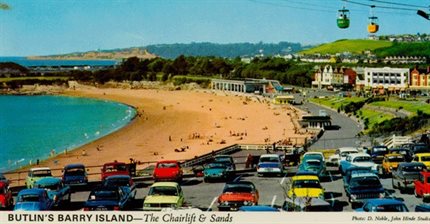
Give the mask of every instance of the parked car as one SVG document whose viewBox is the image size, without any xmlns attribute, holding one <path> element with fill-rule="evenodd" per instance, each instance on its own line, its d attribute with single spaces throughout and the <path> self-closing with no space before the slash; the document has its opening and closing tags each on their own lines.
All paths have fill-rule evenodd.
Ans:
<svg viewBox="0 0 430 224">
<path fill-rule="evenodd" d="M 242 206 L 247 206 L 258 205 L 259 197 L 259 193 L 255 186 L 252 182 L 246 181 L 239 181 L 237 182 L 229 182 L 225 184 L 222 194 L 218 198 L 218 208 L 220 211 L 231 210 L 238 210 Z"/>
<path fill-rule="evenodd" d="M 125 194 L 129 194 L 129 196 L 128 196 L 131 200 L 135 199 L 136 193 L 136 186 L 134 182 L 130 176 L 128 175 L 115 175 L 107 177 L 103 182 L 102 185 L 106 187 L 119 187 L 121 188 L 123 193 Z"/>
<path fill-rule="evenodd" d="M 292 179 L 291 185 L 287 193 L 287 196 L 291 198 L 301 197 L 310 198 L 314 198 L 312 197 L 324 199 L 324 189 L 322 188 L 318 177 L 313 175 L 308 176 L 302 175 L 304 176 L 293 176 Z"/>
<path fill-rule="evenodd" d="M 40 179 L 44 177 L 51 177 L 52 175 L 50 168 L 46 167 L 41 167 L 43 168 L 32 168 L 30 169 L 26 178 L 25 184 L 27 188 L 33 188 L 35 182 Z"/>
<path fill-rule="evenodd" d="M 387 146 L 381 145 L 377 146 L 373 146 L 370 150 L 369 148 L 367 153 L 371 156 L 371 157 L 373 161 L 377 164 L 381 164 L 384 156 L 388 153 L 388 149 Z"/>
<path fill-rule="evenodd" d="M 332 211 L 332 207 L 330 203 L 322 199 L 318 198 L 309 198 L 311 199 L 301 197 L 297 197 L 293 199 L 288 197 L 287 197 L 284 202 L 282 206 L 282 210 L 287 211 L 298 211 L 311 212 L 315 212 Z"/>
<path fill-rule="evenodd" d="M 364 202 L 370 199 L 381 198 L 385 198 L 385 190 L 382 185 L 377 175 L 373 173 L 356 173 L 351 175 L 351 178 L 348 185 L 345 190 L 347 196 L 348 196 L 350 204 L 353 209 Z"/>
<path fill-rule="evenodd" d="M 430 205 L 429 203 L 425 203 L 425 204 L 416 205 L 415 208 L 415 212 L 430 212 Z"/>
<path fill-rule="evenodd" d="M 394 199 L 370 199 L 365 202 L 362 208 L 357 209 L 356 211 L 361 212 L 407 212 L 409 211 L 405 204 L 401 201 Z"/>
<path fill-rule="evenodd" d="M 229 155 L 216 155 L 213 160 L 214 162 L 218 162 L 223 163 L 228 167 L 227 170 L 230 171 L 234 171 L 236 170 L 236 166 L 233 157 Z"/>
<path fill-rule="evenodd" d="M 90 193 L 88 199 L 84 204 L 83 209 L 85 211 L 110 211 L 125 210 L 129 204 L 131 200 L 130 195 L 122 191 L 122 188 L 118 187 L 110 186 L 109 187 L 103 186 L 93 189 Z"/>
<path fill-rule="evenodd" d="M 325 158 L 323 153 L 321 152 L 305 152 L 307 153 L 303 154 L 302 161 L 308 159 L 316 159 L 320 160 L 325 163 Z"/>
<path fill-rule="evenodd" d="M 327 161 L 327 165 L 330 166 L 335 166 L 339 167 L 341 161 L 346 159 L 347 155 L 357 153 L 359 152 L 357 148 L 353 147 L 341 147 L 335 151 L 335 154 L 330 156 Z"/>
<path fill-rule="evenodd" d="M 340 165 L 339 170 L 342 175 L 345 174 L 346 170 L 350 167 L 355 166 L 365 167 L 370 168 L 372 172 L 377 173 L 378 173 L 379 169 L 379 166 L 373 162 L 371 156 L 365 153 L 356 153 L 354 154 L 349 154 L 346 159 L 340 162 Z"/>
<path fill-rule="evenodd" d="M 406 190 L 410 190 L 414 189 L 414 181 L 418 179 L 419 177 L 420 172 L 425 171 L 426 167 L 423 163 L 415 162 L 411 162 L 409 163 L 400 163 L 397 169 L 397 170 L 392 172 L 392 185 L 394 189 L 396 188 L 400 190 L 402 193 Z"/>
<path fill-rule="evenodd" d="M 428 201 L 430 198 L 430 172 L 420 172 L 419 177 L 418 179 L 414 181 L 414 193 L 416 197 L 423 197 L 424 202 Z"/>
<path fill-rule="evenodd" d="M 238 210 L 238 211 L 245 212 L 279 212 L 279 209 L 271 206 L 263 205 L 255 205 L 253 206 L 241 206 Z"/>
<path fill-rule="evenodd" d="M 6 177 L 1 173 L 0 174 L 0 181 L 8 181 Z"/>
<path fill-rule="evenodd" d="M 144 198 L 143 209 L 145 211 L 160 211 L 164 208 L 173 208 L 177 209 L 178 208 L 183 207 L 184 201 L 184 195 L 181 186 L 176 182 L 157 182 L 150 187 L 148 195 Z"/>
<path fill-rule="evenodd" d="M 411 148 L 413 154 L 422 153 L 430 153 L 430 148 L 427 144 L 423 143 L 416 143 L 412 146 L 412 150 Z"/>
<path fill-rule="evenodd" d="M 391 175 L 392 171 L 397 169 L 398 165 L 402 162 L 406 162 L 404 156 L 400 154 L 386 154 L 383 159 L 381 168 L 382 170 L 382 175 Z"/>
<path fill-rule="evenodd" d="M 318 159 L 314 159 L 307 157 L 309 158 L 304 158 L 298 168 L 299 171 L 307 171 L 314 172 L 320 179 L 326 178 L 326 167 L 324 162 Z"/>
<path fill-rule="evenodd" d="M 62 179 L 64 184 L 72 187 L 81 186 L 86 186 L 88 183 L 88 175 L 85 166 L 82 164 L 69 164 L 64 167 L 62 173 L 63 171 Z"/>
<path fill-rule="evenodd" d="M 404 156 L 405 158 L 405 162 L 411 162 L 412 160 L 412 155 L 413 157 L 412 151 L 406 148 L 391 148 L 390 150 L 389 148 L 389 153 L 392 154 L 400 154 Z"/>
<path fill-rule="evenodd" d="M 102 168 L 101 171 L 101 179 L 102 181 L 108 177 L 108 176 L 119 175 L 130 175 L 130 173 L 127 164 L 123 162 L 119 162 L 115 161 L 113 162 L 105 163 Z"/>
<path fill-rule="evenodd" d="M 0 180 L 0 208 L 7 209 L 12 207 L 13 205 L 14 200 L 13 199 L 12 193 L 9 187 L 9 181 L 5 180 Z"/>
<path fill-rule="evenodd" d="M 225 163 L 216 162 L 212 162 L 204 165 L 203 176 L 204 174 L 204 182 L 207 182 L 215 180 L 227 180 L 229 177 L 231 172 L 227 171 L 227 167 L 228 168 Z"/>
<path fill-rule="evenodd" d="M 429 170 L 430 168 L 430 153 L 418 153 L 414 155 L 412 161 L 416 162 L 420 162 L 424 164 Z"/>
<path fill-rule="evenodd" d="M 181 182 L 182 180 L 183 171 L 182 170 L 179 162 L 175 160 L 167 160 L 163 161 L 160 161 L 156 163 L 153 173 L 153 177 L 155 182 L 160 181 L 170 181 Z"/>
<path fill-rule="evenodd" d="M 284 171 L 283 163 L 280 161 L 282 161 L 279 155 L 277 154 L 265 154 L 260 156 L 259 162 L 257 166 L 257 174 L 260 176 L 267 175 L 265 174 L 270 174 L 283 175 Z"/>
<path fill-rule="evenodd" d="M 53 200 L 49 198 L 47 191 L 45 189 L 35 188 L 33 189 L 25 189 L 20 191 L 16 199 L 16 203 L 14 207 L 14 211 L 44 211 L 51 210 L 54 204 Z"/>
<path fill-rule="evenodd" d="M 60 178 L 50 177 L 45 177 L 38 180 L 34 183 L 34 187 L 43 189 L 47 190 L 48 196 L 52 201 L 53 199 L 54 205 L 52 206 L 58 206 L 66 204 L 69 204 L 71 201 L 71 191 L 70 186 L 64 185 L 61 179 Z"/>
<path fill-rule="evenodd" d="M 343 176 L 343 180 L 344 188 L 345 189 L 348 187 L 351 177 L 353 174 L 364 173 L 373 173 L 369 167 L 363 167 L 353 166 L 348 168 Z"/>
</svg>

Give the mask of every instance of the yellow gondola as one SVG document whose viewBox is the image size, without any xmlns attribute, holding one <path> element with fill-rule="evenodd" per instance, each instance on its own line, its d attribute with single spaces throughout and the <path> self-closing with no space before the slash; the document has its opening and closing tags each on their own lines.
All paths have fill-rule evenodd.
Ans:
<svg viewBox="0 0 430 224">
<path fill-rule="evenodd" d="M 369 17 L 370 23 L 369 23 L 367 28 L 369 33 L 374 33 L 378 32 L 379 28 L 379 25 L 377 23 L 377 17 L 371 16 L 373 17 Z"/>
</svg>

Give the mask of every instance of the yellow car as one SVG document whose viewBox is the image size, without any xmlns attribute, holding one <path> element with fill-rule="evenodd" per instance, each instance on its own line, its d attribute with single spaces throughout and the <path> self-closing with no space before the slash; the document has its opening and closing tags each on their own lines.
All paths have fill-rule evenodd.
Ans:
<svg viewBox="0 0 430 224">
<path fill-rule="evenodd" d="M 382 164 L 382 174 L 384 175 L 391 174 L 393 170 L 396 170 L 400 162 L 404 162 L 406 161 L 404 155 L 398 154 L 386 154 L 383 159 Z"/>
<path fill-rule="evenodd" d="M 413 161 L 418 162 L 419 162 L 423 163 L 429 170 L 430 166 L 430 153 L 418 153 L 414 155 L 413 160 Z"/>
<path fill-rule="evenodd" d="M 318 198 L 324 199 L 324 190 L 321 186 L 318 176 L 312 175 L 299 175 L 301 176 L 296 176 L 292 177 L 292 183 L 288 192 L 288 197 L 291 198 L 301 197 Z"/>
</svg>

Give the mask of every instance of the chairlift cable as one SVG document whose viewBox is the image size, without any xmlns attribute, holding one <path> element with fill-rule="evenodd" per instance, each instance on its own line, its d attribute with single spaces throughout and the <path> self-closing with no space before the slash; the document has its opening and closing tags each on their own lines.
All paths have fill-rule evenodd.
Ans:
<svg viewBox="0 0 430 224">
<path fill-rule="evenodd" d="M 417 8 L 415 7 L 422 8 L 429 8 L 430 6 L 426 6 L 418 5 L 408 4 L 402 3 L 392 2 L 380 0 L 368 0 L 368 1 L 381 3 L 394 5 L 401 6 L 410 7 Z"/>
<path fill-rule="evenodd" d="M 400 7 L 383 6 L 380 5 L 368 4 L 360 2 L 348 0 L 342 0 L 340 1 L 348 2 L 352 4 L 354 4 L 364 6 L 370 7 L 373 6 L 377 8 L 392 9 L 398 10 L 411 11 L 417 11 L 417 9 L 406 8 Z"/>
</svg>

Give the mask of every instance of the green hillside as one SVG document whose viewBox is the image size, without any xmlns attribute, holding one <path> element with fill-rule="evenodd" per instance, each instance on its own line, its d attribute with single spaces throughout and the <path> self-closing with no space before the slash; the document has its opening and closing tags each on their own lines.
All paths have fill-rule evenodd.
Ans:
<svg viewBox="0 0 430 224">
<path fill-rule="evenodd" d="M 345 52 L 347 51 L 353 53 L 362 53 L 363 51 L 370 50 L 372 51 L 379 48 L 384 48 L 389 47 L 393 45 L 393 43 L 388 41 L 370 40 L 365 40 L 359 39 L 357 40 L 340 40 L 330 43 L 320 45 L 313 48 L 309 49 L 299 52 L 301 54 L 313 54 L 317 53 L 326 54 L 332 54 Z"/>
<path fill-rule="evenodd" d="M 428 42 L 415 42 L 413 43 L 394 43 L 392 46 L 380 48 L 375 50 L 374 52 L 378 57 L 395 56 L 423 56 L 428 57 L 430 54 L 430 43 Z"/>
</svg>

